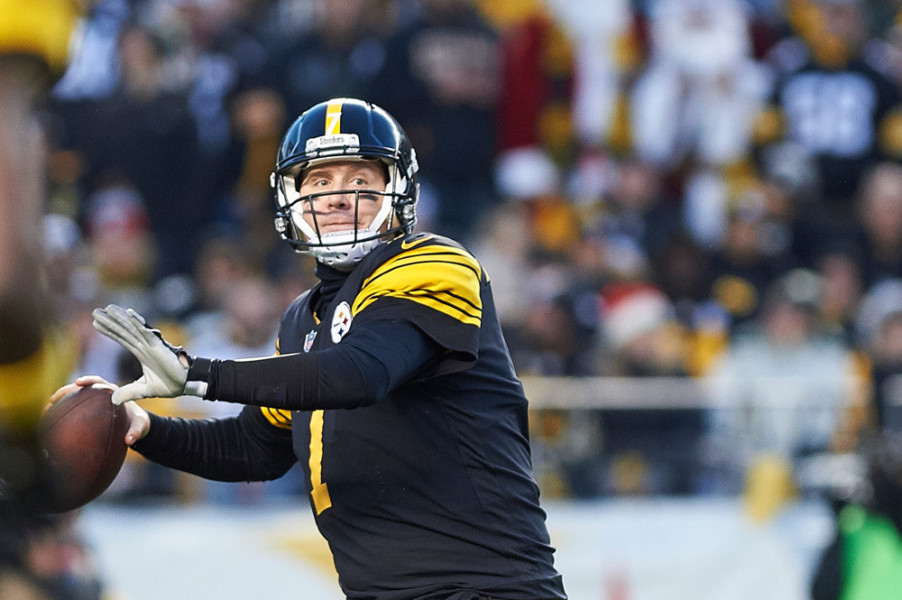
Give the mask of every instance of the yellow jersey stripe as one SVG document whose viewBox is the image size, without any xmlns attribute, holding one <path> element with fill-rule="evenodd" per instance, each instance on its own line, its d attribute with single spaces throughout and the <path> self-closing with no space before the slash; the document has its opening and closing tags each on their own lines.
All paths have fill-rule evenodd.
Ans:
<svg viewBox="0 0 902 600">
<path fill-rule="evenodd" d="M 341 133 L 341 114 L 343 103 L 341 102 L 332 102 L 327 105 L 327 108 L 325 120 L 325 135 L 336 135 Z"/>
<path fill-rule="evenodd" d="M 401 298 L 413 301 L 443 313 L 462 322 L 478 326 L 481 322 L 482 308 L 480 294 L 481 269 L 476 259 L 464 251 L 449 247 L 428 246 L 415 248 L 389 259 L 365 280 L 351 310 L 355 315 L 380 298 L 387 297 Z"/>
<path fill-rule="evenodd" d="M 260 410 L 269 423 L 277 428 L 286 429 L 291 429 L 292 417 L 291 412 L 283 409 L 277 409 L 266 407 L 261 407 Z"/>
<path fill-rule="evenodd" d="M 379 277 L 381 273 L 395 265 L 407 261 L 418 259 L 434 257 L 454 257 L 453 260 L 472 269 L 478 278 L 481 273 L 481 268 L 477 260 L 470 254 L 464 250 L 448 246 L 428 246 L 414 246 L 402 253 L 390 258 L 371 274 L 365 283 Z"/>
<path fill-rule="evenodd" d="M 430 292 L 416 291 L 405 293 L 385 294 L 388 296 L 399 298 L 405 298 L 436 310 L 467 324 L 474 325 L 478 327 L 481 323 L 481 313 L 466 312 L 460 308 L 459 304 L 455 304 L 432 295 Z"/>
<path fill-rule="evenodd" d="M 396 269 L 414 263 L 432 263 L 440 261 L 446 262 L 470 269 L 478 282 L 482 272 L 481 268 L 477 260 L 465 251 L 449 247 L 424 246 L 415 248 L 391 258 L 378 267 L 363 283 L 362 289 L 366 289 L 371 284 L 377 280 L 389 274 Z"/>
<path fill-rule="evenodd" d="M 388 261 L 373 274 L 367 280 L 367 284 L 390 273 L 393 270 L 414 264 L 433 264 L 443 262 L 453 264 L 470 269 L 478 280 L 480 273 L 478 265 L 474 266 L 459 260 L 453 255 L 436 254 L 426 257 L 407 257 L 403 260 Z"/>
<path fill-rule="evenodd" d="M 310 444 L 309 465 L 312 488 L 311 493 L 317 516 L 325 510 L 331 507 L 331 500 L 327 485 L 322 479 L 323 439 L 324 415 L 323 410 L 316 410 L 311 413 L 310 420 Z"/>
</svg>

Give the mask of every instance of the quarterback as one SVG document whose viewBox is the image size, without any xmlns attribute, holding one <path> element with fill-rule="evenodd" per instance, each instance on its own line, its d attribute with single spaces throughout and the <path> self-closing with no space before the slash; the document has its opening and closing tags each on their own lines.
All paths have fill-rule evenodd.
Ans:
<svg viewBox="0 0 902 600">
<path fill-rule="evenodd" d="M 526 398 L 514 372 L 494 308 L 489 278 L 475 257 L 455 241 L 428 233 L 414 233 L 418 188 L 416 155 L 399 123 L 381 108 L 357 99 L 338 98 L 311 107 L 290 126 L 282 142 L 272 178 L 276 202 L 276 230 L 289 245 L 316 258 L 318 284 L 295 300 L 282 317 L 276 356 L 237 361 L 197 357 L 169 344 L 136 313 L 114 305 L 94 311 L 94 327 L 132 352 L 143 364 L 144 376 L 117 389 L 112 401 L 127 404 L 132 421 L 126 442 L 152 461 L 211 479 L 226 481 L 270 480 L 281 476 L 298 460 L 303 466 L 309 500 L 319 529 L 330 545 L 343 594 L 352 599 L 489 599 L 530 600 L 566 598 L 561 577 L 553 565 L 553 552 L 531 467 Z M 131 401 L 154 396 L 170 397 L 185 394 L 246 405 L 237 417 L 217 420 L 183 420 L 149 414 Z M 56 394 L 96 381 L 96 377 L 82 377 Z"/>
</svg>

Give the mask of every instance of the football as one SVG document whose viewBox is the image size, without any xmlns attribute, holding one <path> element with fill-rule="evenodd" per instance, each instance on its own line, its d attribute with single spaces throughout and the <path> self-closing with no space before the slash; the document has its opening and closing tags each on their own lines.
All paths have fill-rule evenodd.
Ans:
<svg viewBox="0 0 902 600">
<path fill-rule="evenodd" d="M 128 427 L 128 419 L 125 407 L 114 405 L 111 400 L 113 390 L 107 386 L 96 384 L 92 386 L 82 387 L 59 400 L 42 415 L 39 425 L 40 439 L 50 478 L 51 490 L 41 508 L 48 512 L 64 512 L 81 507 L 96 498 L 107 489 L 121 470 L 128 448 L 124 440 Z"/>
</svg>

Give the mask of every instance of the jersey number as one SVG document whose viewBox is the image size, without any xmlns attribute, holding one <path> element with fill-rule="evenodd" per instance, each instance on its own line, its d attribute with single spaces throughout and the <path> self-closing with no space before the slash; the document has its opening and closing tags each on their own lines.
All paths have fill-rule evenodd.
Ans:
<svg viewBox="0 0 902 600">
<path fill-rule="evenodd" d="M 321 409 L 311 412 L 310 423 L 309 466 L 312 487 L 311 494 L 317 516 L 332 506 L 327 484 L 322 479 L 323 437 L 324 413 Z"/>
</svg>

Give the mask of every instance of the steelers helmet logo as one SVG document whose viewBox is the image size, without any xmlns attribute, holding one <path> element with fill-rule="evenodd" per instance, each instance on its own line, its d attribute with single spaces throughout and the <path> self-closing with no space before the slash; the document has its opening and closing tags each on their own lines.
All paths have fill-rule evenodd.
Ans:
<svg viewBox="0 0 902 600">
<path fill-rule="evenodd" d="M 349 329 L 353 318 L 349 304 L 343 300 L 336 308 L 333 315 L 331 330 L 332 341 L 336 344 L 340 342 Z"/>
</svg>

